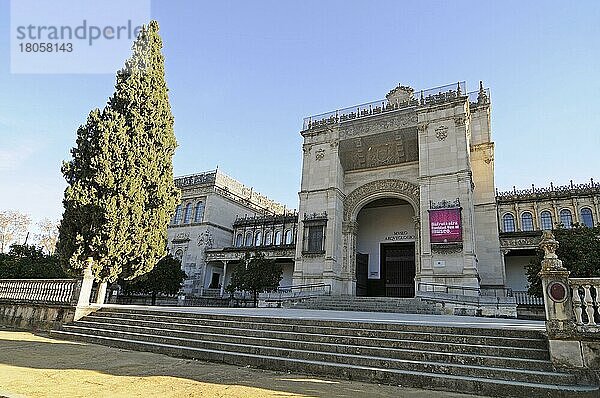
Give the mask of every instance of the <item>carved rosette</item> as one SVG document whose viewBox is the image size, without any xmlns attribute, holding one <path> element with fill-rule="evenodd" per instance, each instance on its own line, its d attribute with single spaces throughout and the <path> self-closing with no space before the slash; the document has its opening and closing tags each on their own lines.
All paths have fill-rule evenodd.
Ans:
<svg viewBox="0 0 600 398">
<path fill-rule="evenodd" d="M 315 160 L 320 161 L 324 159 L 325 155 L 325 150 L 321 149 L 319 150 L 317 150 L 315 154 Z"/>
<path fill-rule="evenodd" d="M 438 140 L 438 141 L 442 141 L 446 139 L 448 134 L 448 127 L 443 125 L 438 127 L 435 130 L 435 135 Z"/>
</svg>

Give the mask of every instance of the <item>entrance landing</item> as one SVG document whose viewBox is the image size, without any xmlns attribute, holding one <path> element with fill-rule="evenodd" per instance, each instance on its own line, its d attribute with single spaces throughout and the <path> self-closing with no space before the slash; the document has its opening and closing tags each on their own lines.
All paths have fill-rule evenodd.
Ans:
<svg viewBox="0 0 600 398">
<path fill-rule="evenodd" d="M 302 319 L 309 319 L 382 323 L 390 323 L 412 325 L 443 326 L 471 328 L 526 330 L 545 331 L 545 325 L 543 321 L 462 316 L 389 313 L 350 311 L 319 310 L 274 308 L 228 308 L 206 307 L 180 307 L 120 305 L 107 304 L 101 308 L 115 308 L 163 312 L 171 312 L 197 314 L 228 315 L 238 315 L 250 317 L 264 317 Z"/>
</svg>

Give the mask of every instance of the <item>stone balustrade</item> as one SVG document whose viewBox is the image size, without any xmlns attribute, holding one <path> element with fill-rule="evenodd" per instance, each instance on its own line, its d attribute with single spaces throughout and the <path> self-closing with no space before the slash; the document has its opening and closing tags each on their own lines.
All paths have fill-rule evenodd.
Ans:
<svg viewBox="0 0 600 398">
<path fill-rule="evenodd" d="M 81 281 L 77 279 L 24 279 L 18 280 L 0 279 L 0 301 L 13 301 L 44 304 L 66 304 L 64 305 L 76 304 L 79 298 L 79 292 L 81 288 Z"/>
<path fill-rule="evenodd" d="M 569 284 L 572 291 L 572 303 L 574 316 L 574 320 L 578 328 L 584 331 L 591 332 L 600 332 L 600 282 L 600 278 L 568 278 Z"/>
</svg>

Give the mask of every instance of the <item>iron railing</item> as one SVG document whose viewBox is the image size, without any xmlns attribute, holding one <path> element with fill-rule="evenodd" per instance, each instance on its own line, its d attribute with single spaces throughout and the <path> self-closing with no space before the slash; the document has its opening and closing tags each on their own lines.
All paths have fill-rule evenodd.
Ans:
<svg viewBox="0 0 600 398">
<path fill-rule="evenodd" d="M 278 287 L 276 291 L 262 293 L 258 296 L 261 300 L 270 301 L 280 301 L 299 298 L 305 298 L 331 295 L 331 285 L 323 283 L 317 283 L 313 284 L 295 285 Z"/>
<path fill-rule="evenodd" d="M 517 305 L 536 306 L 544 306 L 543 298 L 530 295 L 527 291 L 512 291 L 512 295 L 515 299 Z"/>
<path fill-rule="evenodd" d="M 464 81 L 447 85 L 424 90 L 417 91 L 408 99 L 402 102 L 383 99 L 365 103 L 304 118 L 303 123 L 303 130 L 345 122 L 360 118 L 368 117 L 400 110 L 410 109 L 419 106 L 426 106 L 445 103 L 466 95 L 466 84 Z"/>
</svg>

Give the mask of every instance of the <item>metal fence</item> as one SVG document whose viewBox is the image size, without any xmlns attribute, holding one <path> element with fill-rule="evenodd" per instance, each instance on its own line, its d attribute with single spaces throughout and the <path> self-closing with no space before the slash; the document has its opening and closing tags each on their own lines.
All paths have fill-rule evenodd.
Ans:
<svg viewBox="0 0 600 398">
<path fill-rule="evenodd" d="M 378 100 L 312 116 L 303 119 L 303 130 L 349 121 L 356 119 L 377 115 L 402 109 L 408 109 L 414 107 L 439 104 L 451 101 L 466 95 L 466 84 L 464 81 L 447 85 L 414 92 L 412 97 L 402 102 L 385 99 Z"/>
<path fill-rule="evenodd" d="M 538 306 L 542 307 L 544 305 L 543 298 L 530 295 L 527 291 L 512 291 L 512 295 L 516 300 L 517 305 L 534 306 Z"/>
</svg>

